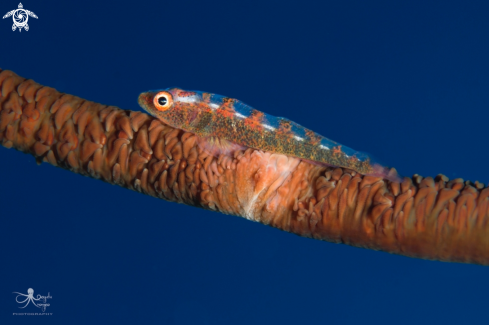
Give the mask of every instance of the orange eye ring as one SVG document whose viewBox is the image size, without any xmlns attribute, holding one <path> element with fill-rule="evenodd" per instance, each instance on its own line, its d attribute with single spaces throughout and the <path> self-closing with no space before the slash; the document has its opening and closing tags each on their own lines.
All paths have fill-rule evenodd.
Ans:
<svg viewBox="0 0 489 325">
<path fill-rule="evenodd" d="M 153 100 L 153 103 L 157 110 L 161 111 L 165 111 L 172 107 L 173 103 L 173 99 L 171 94 L 170 93 L 165 91 L 161 91 L 156 94 Z"/>
</svg>

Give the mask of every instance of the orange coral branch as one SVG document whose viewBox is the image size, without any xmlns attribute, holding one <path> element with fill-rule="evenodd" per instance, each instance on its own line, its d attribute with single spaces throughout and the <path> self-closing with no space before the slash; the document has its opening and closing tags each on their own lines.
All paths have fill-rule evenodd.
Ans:
<svg viewBox="0 0 489 325">
<path fill-rule="evenodd" d="M 12 71 L 0 71 L 0 140 L 3 146 L 30 153 L 40 162 L 47 162 L 53 165 L 163 199 L 243 217 L 303 236 L 421 258 L 489 265 L 488 189 L 478 182 L 474 184 L 457 179 L 449 181 L 445 176 L 404 178 L 403 183 L 394 183 L 377 177 L 363 176 L 348 169 L 320 167 L 292 157 L 250 149 L 235 152 L 233 157 L 222 156 L 215 158 L 200 149 L 193 134 L 169 127 L 149 115 L 95 103 L 54 90 L 18 76 Z"/>
</svg>

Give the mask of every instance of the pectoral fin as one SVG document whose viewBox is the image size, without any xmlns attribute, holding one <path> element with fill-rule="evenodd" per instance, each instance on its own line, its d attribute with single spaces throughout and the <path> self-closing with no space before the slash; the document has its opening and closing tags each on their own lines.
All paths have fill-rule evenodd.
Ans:
<svg viewBox="0 0 489 325">
<path fill-rule="evenodd" d="M 247 148 L 235 143 L 228 140 L 217 137 L 198 137 L 197 143 L 202 150 L 216 157 L 222 154 L 229 156 L 232 156 L 235 151 L 240 150 L 244 150 Z"/>
</svg>

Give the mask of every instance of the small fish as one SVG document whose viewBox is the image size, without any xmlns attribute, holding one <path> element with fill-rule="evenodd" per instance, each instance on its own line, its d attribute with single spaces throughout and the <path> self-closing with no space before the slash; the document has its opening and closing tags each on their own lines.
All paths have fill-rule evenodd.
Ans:
<svg viewBox="0 0 489 325">
<path fill-rule="evenodd" d="M 177 88 L 169 88 L 164 90 L 150 91 L 140 94 L 138 101 L 140 106 L 151 115 L 168 125 L 197 135 L 205 149 L 216 155 L 221 153 L 225 154 L 237 149 L 246 147 L 293 156 L 315 163 L 351 169 L 365 175 L 379 176 L 395 181 L 399 181 L 397 174 L 392 170 L 374 162 L 369 155 L 349 148 L 322 136 L 296 123 L 284 118 L 272 116 L 257 110 L 238 100 L 214 94 L 197 91 L 187 91 Z"/>
</svg>

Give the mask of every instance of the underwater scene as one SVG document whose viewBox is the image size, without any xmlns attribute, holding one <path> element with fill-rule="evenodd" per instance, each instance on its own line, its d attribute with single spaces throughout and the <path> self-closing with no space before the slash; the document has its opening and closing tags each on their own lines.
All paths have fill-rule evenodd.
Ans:
<svg viewBox="0 0 489 325">
<path fill-rule="evenodd" d="M 0 213 L 1 219 L 0 324 L 15 324 L 32 317 L 39 324 L 133 323 L 154 324 L 339 324 L 484 323 L 489 268 L 489 258 L 486 187 L 489 182 L 486 122 L 489 118 L 489 20 L 489 5 L 483 2 L 299 1 L 198 1 L 150 2 L 115 3 L 107 1 L 63 2 L 2 2 L 0 72 Z M 410 218 L 400 200 L 413 202 L 412 216 L 437 210 L 437 220 Z M 444 207 L 435 204 L 455 191 L 459 194 Z M 333 196 L 341 189 L 352 193 L 358 183 L 358 195 Z M 426 191 L 425 200 L 401 197 Z M 461 231 L 454 234 L 442 226 L 446 223 Z M 371 207 L 349 209 L 356 201 Z M 379 195 L 359 192 L 366 186 Z M 356 227 L 367 220 L 372 226 Z M 429 222 L 438 223 L 432 233 Z M 469 219 L 477 211 L 479 219 Z"/>
</svg>

